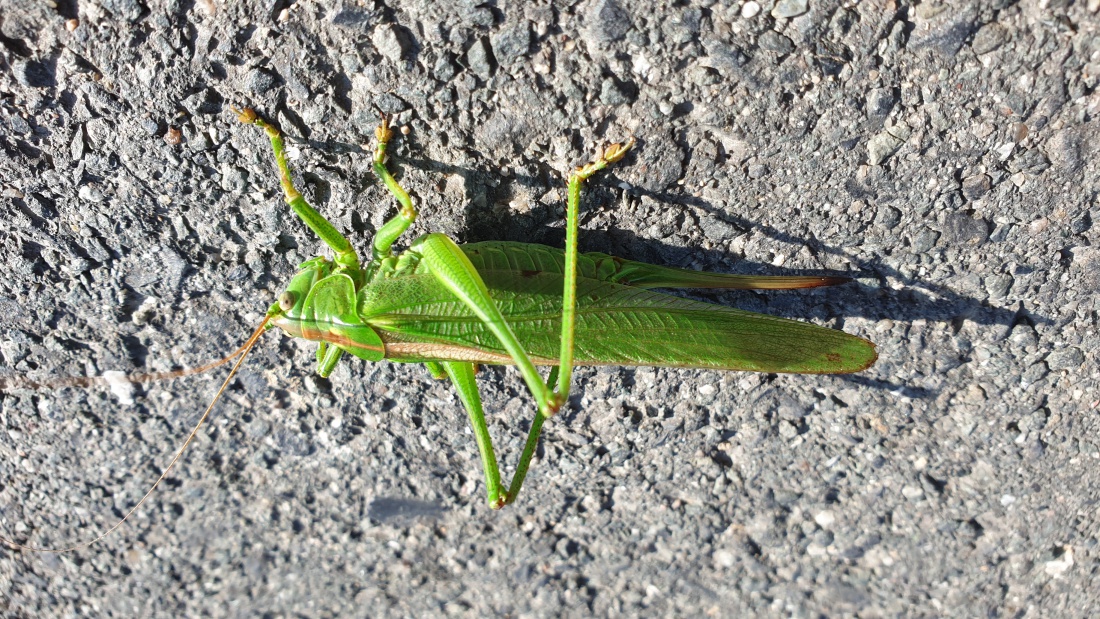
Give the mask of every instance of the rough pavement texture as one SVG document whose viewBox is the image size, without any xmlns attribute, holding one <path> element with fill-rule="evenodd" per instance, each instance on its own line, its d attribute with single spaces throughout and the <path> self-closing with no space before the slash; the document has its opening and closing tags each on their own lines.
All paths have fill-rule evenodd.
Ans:
<svg viewBox="0 0 1100 619">
<path fill-rule="evenodd" d="M 873 369 L 850 377 L 784 376 L 629 368 L 581 369 L 569 409 L 549 425 L 519 503 L 498 513 L 487 509 L 475 444 L 453 390 L 420 367 L 346 360 L 328 381 L 314 376 L 313 346 L 270 333 L 262 342 L 170 479 L 124 527 L 94 547 L 59 556 L 0 551 L 0 612 L 5 616 L 636 616 L 1095 616 L 1099 611 L 1100 394 L 1097 390 L 1099 231 L 1100 1 L 1054 0 L 948 2 L 694 1 L 222 2 L 0 0 L 1 374 L 37 378 L 194 367 L 242 343 L 299 262 L 324 250 L 279 200 L 269 148 L 258 131 L 236 123 L 229 105 L 252 105 L 291 134 L 293 167 L 308 197 L 363 249 L 394 203 L 371 175 L 365 151 L 380 110 L 396 115 L 395 171 L 424 209 L 410 236 L 437 229 L 463 241 L 499 239 L 562 243 L 563 174 L 609 140 L 638 136 L 637 152 L 594 183 L 584 206 L 582 247 L 657 263 L 729 273 L 851 273 L 857 283 L 811 292 L 698 294 L 700 298 L 837 327 L 875 340 L 881 357 Z M 220 369 L 204 376 L 137 387 L 7 391 L 0 398 L 0 532 L 26 544 L 55 545 L 88 539 L 118 519 L 155 480 L 226 374 Z M 510 473 L 533 409 L 515 371 L 489 368 L 480 375 L 494 435 Z"/>
</svg>

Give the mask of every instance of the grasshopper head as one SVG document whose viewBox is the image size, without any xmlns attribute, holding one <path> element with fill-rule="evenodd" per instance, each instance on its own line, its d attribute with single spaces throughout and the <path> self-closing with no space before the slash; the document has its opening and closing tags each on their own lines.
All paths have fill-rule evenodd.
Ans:
<svg viewBox="0 0 1100 619">
<path fill-rule="evenodd" d="M 377 361 L 385 357 L 385 347 L 378 333 L 359 317 L 355 281 L 357 273 L 319 256 L 299 266 L 299 271 L 268 312 L 269 321 L 290 336 L 320 342 L 318 357 L 318 373 L 327 377 L 344 351 L 369 361 Z"/>
<path fill-rule="evenodd" d="M 317 282 L 330 274 L 336 266 L 324 257 L 316 257 L 299 265 L 299 271 L 292 277 L 288 286 L 279 295 L 276 302 L 268 309 L 268 315 L 273 317 L 272 324 L 286 330 L 288 324 L 296 321 L 302 317 L 305 303 L 310 291 Z"/>
</svg>

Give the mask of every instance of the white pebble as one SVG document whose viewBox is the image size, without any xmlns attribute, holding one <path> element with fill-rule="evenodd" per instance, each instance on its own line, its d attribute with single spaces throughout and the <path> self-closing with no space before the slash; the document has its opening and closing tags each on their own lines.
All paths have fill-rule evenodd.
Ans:
<svg viewBox="0 0 1100 619">
<path fill-rule="evenodd" d="M 103 373 L 103 377 L 110 387 L 111 391 L 119 400 L 121 404 L 128 405 L 132 405 L 135 401 L 132 399 L 133 385 L 126 374 L 120 371 L 108 371 Z"/>
<path fill-rule="evenodd" d="M 1047 575 L 1055 578 L 1059 578 L 1074 565 L 1074 555 L 1072 546 L 1067 545 L 1063 547 L 1064 551 L 1061 557 L 1044 563 L 1044 570 Z"/>
<path fill-rule="evenodd" d="M 83 200 L 89 202 L 99 202 L 103 200 L 103 193 L 98 189 L 89 185 L 83 185 L 78 191 L 78 197 Z"/>
</svg>

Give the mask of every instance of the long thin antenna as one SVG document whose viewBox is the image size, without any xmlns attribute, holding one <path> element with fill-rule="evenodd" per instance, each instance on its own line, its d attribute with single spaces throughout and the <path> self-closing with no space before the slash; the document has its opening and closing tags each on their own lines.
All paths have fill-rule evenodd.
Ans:
<svg viewBox="0 0 1100 619">
<path fill-rule="evenodd" d="M 249 353 L 265 330 L 271 316 L 265 318 L 240 349 L 225 359 L 209 366 L 215 367 L 240 354 L 240 356 L 227 377 L 183 444 L 156 481 L 143 496 L 119 521 L 92 540 L 61 548 L 51 548 L 28 546 L 17 543 L 10 539 L 0 536 L 0 542 L 17 550 L 46 553 L 64 553 L 86 548 L 102 540 L 124 524 L 129 517 L 148 499 L 180 459 L 184 452 L 194 439 L 215 405 L 233 379 Z"/>
<path fill-rule="evenodd" d="M 114 377 L 102 376 L 53 378 L 39 381 L 25 377 L 0 377 L 0 391 L 7 391 L 17 389 L 52 389 L 70 387 L 111 386 Z M 227 363 L 243 353 L 250 346 L 247 342 L 234 352 L 223 358 L 197 367 L 163 372 L 128 374 L 121 376 L 127 381 L 133 383 L 143 383 L 189 376 L 211 370 Z"/>
</svg>

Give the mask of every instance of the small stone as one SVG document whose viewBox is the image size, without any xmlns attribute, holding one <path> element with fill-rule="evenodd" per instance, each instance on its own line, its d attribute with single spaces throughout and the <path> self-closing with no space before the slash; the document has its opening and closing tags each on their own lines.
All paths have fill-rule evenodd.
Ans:
<svg viewBox="0 0 1100 619">
<path fill-rule="evenodd" d="M 470 2 L 456 3 L 469 9 L 462 14 L 463 19 L 470 25 L 481 28 L 487 28 L 492 26 L 494 22 L 494 18 L 493 11 L 483 6 L 478 5 L 482 3 Z"/>
<path fill-rule="evenodd" d="M 900 210 L 891 206 L 885 205 L 877 210 L 875 221 L 878 225 L 886 229 L 893 229 L 900 223 L 902 215 Z"/>
<path fill-rule="evenodd" d="M 873 88 L 868 94 L 866 100 L 866 111 L 869 117 L 884 117 L 888 115 L 898 100 L 892 88 Z"/>
<path fill-rule="evenodd" d="M 375 106 L 381 111 L 386 114 L 393 115 L 398 114 L 403 111 L 409 109 L 409 105 L 401 98 L 389 92 L 384 92 L 374 97 L 373 101 Z"/>
<path fill-rule="evenodd" d="M 741 13 L 742 17 L 746 19 L 750 19 L 761 13 L 761 4 L 751 0 L 742 6 Z"/>
<path fill-rule="evenodd" d="M 78 191 L 78 197 L 83 201 L 95 203 L 101 202 L 104 198 L 103 193 L 98 188 L 91 185 L 83 185 Z"/>
<path fill-rule="evenodd" d="M 32 132 L 32 128 L 28 122 L 21 116 L 17 115 L 13 115 L 10 120 L 12 129 L 16 134 L 23 135 L 28 135 Z"/>
<path fill-rule="evenodd" d="M 83 158 L 85 151 L 84 131 L 78 126 L 74 134 L 70 144 L 70 155 L 73 161 L 78 161 Z"/>
<path fill-rule="evenodd" d="M 531 44 L 531 31 L 528 23 L 524 21 L 498 32 L 491 37 L 491 44 L 494 57 L 501 65 L 509 65 L 523 57 L 527 54 Z"/>
<path fill-rule="evenodd" d="M 791 53 L 795 48 L 794 43 L 787 37 L 773 30 L 766 30 L 758 39 L 757 44 L 761 49 L 781 55 L 786 55 Z"/>
<path fill-rule="evenodd" d="M 726 241 L 736 237 L 738 232 L 737 228 L 725 221 L 712 216 L 708 215 L 700 218 L 699 222 L 699 226 L 703 231 L 707 239 L 713 241 Z"/>
<path fill-rule="evenodd" d="M 1017 324 L 1012 330 L 1009 341 L 1022 349 L 1026 350 L 1035 347 L 1038 342 L 1038 336 L 1033 327 L 1025 324 Z"/>
<path fill-rule="evenodd" d="M 1046 360 L 1048 366 L 1051 371 L 1071 370 L 1079 368 L 1084 365 L 1085 361 L 1084 353 L 1078 347 L 1067 347 L 1050 353 Z"/>
<path fill-rule="evenodd" d="M 1089 289 L 1095 289 L 1100 288 L 1100 248 L 1091 246 L 1073 247 L 1070 251 L 1072 258 L 1070 266 L 1070 272 L 1081 280 L 1082 284 Z"/>
<path fill-rule="evenodd" d="M 947 3 L 935 3 L 929 2 L 920 4 L 913 21 L 914 27 L 907 46 L 915 49 L 930 48 L 945 57 L 954 57 L 975 32 L 978 13 L 976 6 L 971 6 L 966 3 L 958 3 L 958 8 Z"/>
<path fill-rule="evenodd" d="M 1084 140 L 1079 126 L 1071 126 L 1056 132 L 1043 146 L 1051 165 L 1067 173 L 1075 172 L 1084 165 Z M 1026 171 L 1036 174 L 1043 170 L 1041 164 L 1036 170 L 1034 166 Z"/>
<path fill-rule="evenodd" d="M 492 75 L 494 62 L 489 42 L 487 38 L 483 37 L 476 40 L 473 44 L 467 51 L 467 62 L 471 70 L 480 77 L 487 79 Z"/>
<path fill-rule="evenodd" d="M 990 298 L 995 299 L 1003 298 L 1011 288 L 1014 280 L 1011 275 L 1005 274 L 987 276 L 984 280 L 986 291 Z"/>
<path fill-rule="evenodd" d="M 628 167 L 620 168 L 620 172 L 625 179 L 647 191 L 656 192 L 663 191 L 684 176 L 684 153 L 676 143 L 674 135 L 670 131 L 663 134 L 653 134 L 647 137 L 654 144 L 662 144 L 662 148 L 644 148 L 634 151 L 637 159 Z"/>
<path fill-rule="evenodd" d="M 380 15 L 378 11 L 359 8 L 346 8 L 335 13 L 332 17 L 332 23 L 338 26 L 354 29 L 364 30 L 377 20 Z"/>
<path fill-rule="evenodd" d="M 612 77 L 608 77 L 602 82 L 601 86 L 600 101 L 606 105 L 620 105 L 628 103 L 632 101 L 634 97 L 634 93 L 627 82 L 621 82 Z"/>
<path fill-rule="evenodd" d="M 482 128 L 477 137 L 477 142 L 488 150 L 495 153 L 510 155 L 521 152 L 527 148 L 531 139 L 530 126 L 522 116 L 499 110 L 483 122 Z"/>
<path fill-rule="evenodd" d="M 762 178 L 768 174 L 768 168 L 766 164 L 756 163 L 758 164 L 750 164 L 747 171 L 749 178 L 758 179 Z"/>
<path fill-rule="evenodd" d="M 923 253 L 928 251 L 934 247 L 940 236 L 938 231 L 926 227 L 922 227 L 913 238 L 911 242 L 911 247 L 915 253 Z"/>
<path fill-rule="evenodd" d="M 1013 173 L 1018 172 L 1023 172 L 1034 176 L 1040 174 L 1051 167 L 1051 161 L 1038 149 L 1029 149 L 1021 153 L 1010 161 L 1008 167 Z M 1057 151 L 1059 147 L 1050 144 L 1059 138 L 1057 133 L 1047 145 L 1048 151 L 1051 151 L 1052 156 L 1058 157 Z M 1066 169 L 1072 172 L 1072 167 Z M 1076 165 L 1079 165 L 1079 160 Z"/>
<path fill-rule="evenodd" d="M 1031 365 L 1021 374 L 1020 381 L 1020 385 L 1026 388 L 1042 380 L 1049 372 L 1049 368 L 1045 362 L 1040 361 Z"/>
<path fill-rule="evenodd" d="M 57 84 L 54 73 L 50 66 L 36 61 L 18 60 L 11 64 L 12 74 L 17 82 L 21 85 L 26 87 L 43 88 L 51 87 Z"/>
<path fill-rule="evenodd" d="M 895 153 L 910 136 L 910 130 L 905 125 L 898 125 L 885 130 L 871 138 L 868 143 L 868 161 L 870 165 L 878 165 L 882 163 Z"/>
<path fill-rule="evenodd" d="M 449 54 L 443 54 L 436 61 L 432 70 L 432 74 L 435 79 L 444 82 L 448 82 L 456 75 L 457 71 L 456 67 Z"/>
<path fill-rule="evenodd" d="M 975 35 L 971 47 L 975 54 L 979 55 L 991 52 L 1003 45 L 1009 37 L 1007 28 L 999 23 L 994 22 L 984 25 Z"/>
<path fill-rule="evenodd" d="M 808 0 L 780 0 L 771 11 L 771 15 L 776 18 L 789 18 L 804 14 L 808 9 Z"/>
<path fill-rule="evenodd" d="M 920 499 L 924 496 L 924 492 L 922 488 L 914 486 L 904 486 L 901 492 L 904 497 L 912 501 L 916 501 Z"/>
<path fill-rule="evenodd" d="M 382 24 L 375 28 L 372 34 L 372 42 L 379 53 L 392 62 L 400 62 L 406 51 L 406 43 L 399 27 L 393 24 Z"/>
<path fill-rule="evenodd" d="M 193 152 L 197 152 L 209 150 L 213 148 L 214 144 L 207 133 L 202 131 L 196 131 L 188 135 L 189 146 Z"/>
<path fill-rule="evenodd" d="M 245 191 L 248 187 L 247 178 L 247 174 L 243 169 L 236 167 L 232 167 L 222 172 L 220 185 L 223 190 L 239 193 Z"/>
<path fill-rule="evenodd" d="M 1092 218 L 1089 212 L 1084 212 L 1074 218 L 1074 219 L 1071 223 L 1070 229 L 1073 234 L 1084 234 L 1092 228 Z"/>
<path fill-rule="evenodd" d="M 741 49 L 716 40 L 706 40 L 704 44 L 707 55 L 700 59 L 700 68 L 709 67 L 728 77 L 734 77 L 743 75 L 742 67 L 748 63 L 750 59 Z M 705 74 L 705 69 L 704 74 L 696 76 L 690 73 L 685 77 L 689 80 L 693 80 L 703 85 Z"/>
<path fill-rule="evenodd" d="M 978 174 L 962 180 L 962 194 L 970 201 L 976 200 L 987 193 L 992 188 L 992 182 L 990 177 L 985 174 Z"/>
<path fill-rule="evenodd" d="M 118 399 L 121 404 L 126 405 L 131 405 L 135 402 L 132 397 L 134 390 L 134 383 L 127 378 L 126 374 L 120 371 L 107 371 L 101 374 L 109 386 L 111 391 Z"/>
<path fill-rule="evenodd" d="M 105 118 L 95 118 L 85 123 L 85 129 L 88 139 L 88 143 L 98 149 L 104 145 L 112 143 L 117 136 L 115 127 L 113 123 Z"/>
<path fill-rule="evenodd" d="M 222 96 L 212 88 L 206 88 L 189 96 L 182 101 L 182 105 L 192 116 L 201 115 L 218 114 L 221 110 Z"/>
<path fill-rule="evenodd" d="M 837 78 L 852 59 L 852 52 L 847 46 L 839 42 L 826 39 L 820 40 L 815 43 L 814 58 L 823 75 Z"/>
<path fill-rule="evenodd" d="M 623 38 L 633 25 L 628 12 L 622 8 L 616 0 L 598 0 L 591 10 L 587 13 L 588 17 L 588 24 L 584 31 L 585 36 L 590 42 L 598 44 L 608 44 Z"/>
<path fill-rule="evenodd" d="M 964 212 L 956 212 L 948 215 L 945 220 L 944 231 L 945 239 L 952 244 L 977 246 L 983 244 L 988 240 L 990 231 L 988 222 L 980 218 L 975 218 Z"/>
<path fill-rule="evenodd" d="M 131 23 L 136 22 L 140 19 L 145 9 L 141 3 L 137 0 L 101 0 L 100 5 L 115 16 L 120 17 Z"/>
<path fill-rule="evenodd" d="M 1068 545 L 1062 547 L 1062 552 L 1061 556 L 1044 563 L 1044 572 L 1053 578 L 1061 578 L 1074 564 L 1074 554 L 1072 546 Z"/>
<path fill-rule="evenodd" d="M 362 71 L 363 65 L 361 58 L 356 53 L 345 53 L 339 56 L 339 64 L 341 69 L 347 74 L 357 74 Z"/>
<path fill-rule="evenodd" d="M 836 519 L 834 514 L 830 511 L 827 510 L 820 512 L 814 516 L 814 521 L 823 528 L 829 528 L 834 524 Z"/>
<path fill-rule="evenodd" d="M 262 94 L 271 90 L 277 83 L 277 77 L 270 72 L 261 68 L 254 68 L 249 72 L 245 78 L 245 86 L 254 94 Z"/>
</svg>

